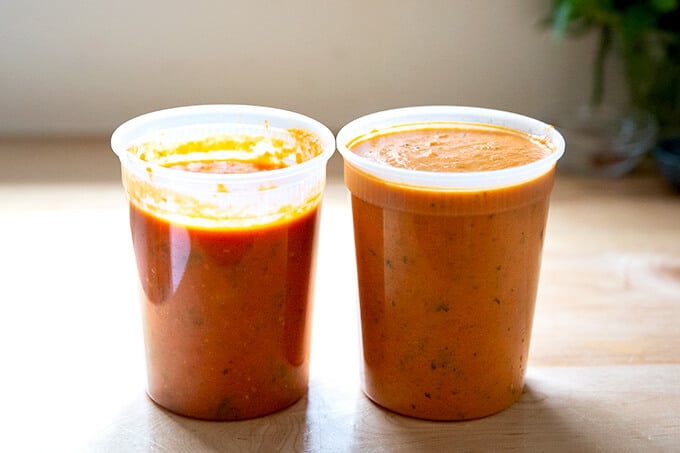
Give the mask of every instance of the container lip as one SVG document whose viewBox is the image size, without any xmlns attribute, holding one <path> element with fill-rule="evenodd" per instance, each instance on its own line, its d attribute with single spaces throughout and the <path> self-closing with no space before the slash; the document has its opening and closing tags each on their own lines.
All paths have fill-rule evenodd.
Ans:
<svg viewBox="0 0 680 453">
<path fill-rule="evenodd" d="M 392 109 L 361 116 L 343 126 L 337 134 L 336 145 L 344 160 L 355 168 L 371 175 L 390 182 L 404 185 L 428 188 L 461 189 L 471 189 L 488 188 L 513 185 L 539 177 L 552 169 L 564 152 L 565 146 L 564 138 L 553 126 L 538 120 L 516 113 L 479 107 L 440 105 L 427 105 Z M 452 122 L 485 125 L 501 126 L 521 131 L 547 140 L 554 148 L 553 152 L 541 160 L 520 166 L 497 170 L 470 172 L 437 172 L 399 168 L 376 162 L 353 153 L 347 146 L 361 136 L 374 134 L 382 129 L 396 131 L 401 128 L 419 125 L 425 126 Z"/>
<path fill-rule="evenodd" d="M 169 179 L 198 184 L 225 183 L 269 184 L 276 182 L 284 184 L 289 180 L 312 171 L 325 164 L 335 151 L 335 137 L 328 127 L 312 118 L 302 114 L 282 109 L 264 106 L 240 104 L 202 104 L 176 107 L 149 112 L 130 119 L 118 126 L 111 135 L 110 145 L 112 149 L 126 169 L 138 174 L 152 172 L 155 179 Z M 129 147 L 145 139 L 150 139 L 165 131 L 187 126 L 205 126 L 246 124 L 251 125 L 264 125 L 266 120 L 272 128 L 301 128 L 319 137 L 322 150 L 320 154 L 306 161 L 283 168 L 247 173 L 237 173 L 223 174 L 195 172 L 165 167 L 153 162 L 144 161 L 128 151 Z"/>
</svg>

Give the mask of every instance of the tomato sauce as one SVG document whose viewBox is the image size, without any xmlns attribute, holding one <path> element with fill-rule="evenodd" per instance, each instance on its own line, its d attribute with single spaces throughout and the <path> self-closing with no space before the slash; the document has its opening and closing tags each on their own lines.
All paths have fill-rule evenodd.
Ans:
<svg viewBox="0 0 680 453">
<path fill-rule="evenodd" d="M 319 208 L 314 208 L 298 218 L 264 227 L 246 229 L 239 231 L 195 228 L 172 224 L 132 205 L 130 209 L 132 236 L 143 292 L 143 309 L 148 370 L 148 392 L 152 399 L 172 411 L 202 419 L 240 419 L 268 413 L 293 403 L 306 392 L 310 334 L 313 260 Z"/>
<path fill-rule="evenodd" d="M 221 218 L 201 217 L 201 204 L 186 204 L 183 217 L 167 217 L 139 201 L 164 199 L 164 190 L 140 185 L 129 178 L 131 232 L 141 286 L 149 395 L 158 404 L 174 412 L 199 419 L 230 420 L 250 418 L 267 414 L 291 405 L 307 391 L 314 273 L 321 194 L 301 206 L 288 208 L 275 218 L 225 226 Z M 202 173 L 243 173 L 265 171 L 287 166 L 281 159 L 266 155 L 248 159 L 232 153 L 211 161 L 205 151 L 228 148 L 223 140 L 219 143 L 196 143 L 166 152 L 159 148 L 152 151 L 157 155 L 146 159 L 164 163 L 165 168 Z M 246 148 L 242 141 L 232 147 L 238 152 Z"/>
<path fill-rule="evenodd" d="M 352 196 L 362 333 L 364 392 L 377 403 L 400 414 L 435 420 L 461 420 L 481 417 L 505 409 L 521 396 L 526 368 L 550 190 L 553 184 L 553 171 L 520 185 L 479 190 L 451 190 L 404 186 L 380 180 L 345 162 L 345 179 Z M 550 148 L 529 137 L 502 128 L 470 129 L 460 128 L 425 129 L 382 135 L 354 145 L 350 150 L 389 165 L 435 171 L 481 171 L 532 162 L 551 152 Z"/>
<path fill-rule="evenodd" d="M 466 125 L 462 124 L 456 127 L 406 130 L 377 136 L 354 144 L 350 149 L 356 154 L 393 167 L 424 171 L 449 172 L 491 171 L 519 166 L 539 160 L 550 152 L 543 140 L 514 130 L 500 127 Z"/>
</svg>

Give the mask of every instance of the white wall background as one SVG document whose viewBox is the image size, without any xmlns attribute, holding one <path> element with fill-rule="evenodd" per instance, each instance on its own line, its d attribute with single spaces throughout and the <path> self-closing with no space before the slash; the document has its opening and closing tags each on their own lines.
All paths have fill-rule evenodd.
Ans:
<svg viewBox="0 0 680 453">
<path fill-rule="evenodd" d="M 1 0 L 0 5 L 0 135 L 51 134 L 109 134 L 119 123 L 138 114 L 165 107 L 202 103 L 253 103 L 290 109 L 313 116 L 335 130 L 355 116 L 390 107 L 427 104 L 458 104 L 501 108 L 540 117 L 554 105 L 588 99 L 593 38 L 557 45 L 541 24 L 551 0 L 197 0 Z"/>
</svg>

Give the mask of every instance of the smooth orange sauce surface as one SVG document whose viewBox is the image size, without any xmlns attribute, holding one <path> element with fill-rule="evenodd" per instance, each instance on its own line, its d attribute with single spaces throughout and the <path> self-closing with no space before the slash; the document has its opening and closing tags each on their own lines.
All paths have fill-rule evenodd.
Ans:
<svg viewBox="0 0 680 453">
<path fill-rule="evenodd" d="M 345 162 L 345 177 L 352 199 L 362 329 L 364 390 L 369 397 L 384 407 L 409 416 L 438 420 L 461 420 L 482 417 L 509 407 L 521 395 L 528 354 L 549 195 L 553 182 L 553 172 L 518 186 L 476 191 L 431 190 L 386 183 L 363 172 Z M 376 141 L 391 146 L 412 140 L 414 135 L 427 140 L 439 139 L 450 131 L 421 130 L 406 138 L 392 133 Z M 508 156 L 513 163 L 523 160 L 523 156 Z M 503 141 L 495 136 L 496 146 L 503 150 Z M 512 144 L 509 152 L 520 149 Z M 440 166 L 424 164 L 428 169 Z"/>
<path fill-rule="evenodd" d="M 520 166 L 538 160 L 553 152 L 543 140 L 518 131 L 497 126 L 474 127 L 463 123 L 454 127 L 406 130 L 372 137 L 359 141 L 351 146 L 352 152 L 375 161 L 399 168 L 427 171 L 453 172 L 488 171 Z"/>
<path fill-rule="evenodd" d="M 210 227 L 174 223 L 130 201 L 130 219 L 133 243 L 142 290 L 143 318 L 146 352 L 149 396 L 160 405 L 179 414 L 208 420 L 230 420 L 250 418 L 267 414 L 291 405 L 307 391 L 313 288 L 313 280 L 320 198 L 316 203 L 274 222 L 240 228 Z M 268 157 L 247 163 L 224 160 L 194 162 L 177 160 L 168 166 L 186 170 L 213 173 L 260 171 L 273 168 Z"/>
</svg>

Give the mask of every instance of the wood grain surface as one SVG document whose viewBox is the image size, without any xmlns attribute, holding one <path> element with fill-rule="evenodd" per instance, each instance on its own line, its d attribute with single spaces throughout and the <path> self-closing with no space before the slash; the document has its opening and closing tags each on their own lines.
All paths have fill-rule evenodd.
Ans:
<svg viewBox="0 0 680 453">
<path fill-rule="evenodd" d="M 0 251 L 0 358 L 0 451 L 167 452 L 309 452 L 572 451 L 680 451 L 680 196 L 663 183 L 651 167 L 622 179 L 584 179 L 559 175 L 552 200 L 525 392 L 518 403 L 502 413 L 479 420 L 455 423 L 429 422 L 401 417 L 379 408 L 362 395 L 359 385 L 358 325 L 350 214 L 347 193 L 337 172 L 331 171 L 322 217 L 316 292 L 310 386 L 308 395 L 289 408 L 269 416 L 241 422 L 203 422 L 176 416 L 154 405 L 144 394 L 145 375 L 134 260 L 131 249 L 125 196 L 105 141 L 18 142 L 0 140 Z"/>
</svg>

